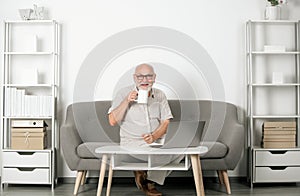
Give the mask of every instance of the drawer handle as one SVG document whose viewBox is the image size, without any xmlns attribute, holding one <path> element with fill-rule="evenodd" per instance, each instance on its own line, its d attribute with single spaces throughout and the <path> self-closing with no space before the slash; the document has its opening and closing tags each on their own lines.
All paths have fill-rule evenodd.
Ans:
<svg viewBox="0 0 300 196">
<path fill-rule="evenodd" d="M 284 170 L 288 167 L 286 166 L 273 166 L 269 167 L 271 170 Z"/>
<path fill-rule="evenodd" d="M 284 154 L 288 151 L 268 151 L 272 154 Z"/>
<path fill-rule="evenodd" d="M 16 152 L 20 155 L 25 155 L 30 156 L 28 155 L 32 155 L 36 152 Z"/>
<path fill-rule="evenodd" d="M 31 172 L 35 170 L 37 168 L 16 168 L 20 171 L 27 172 Z"/>
</svg>

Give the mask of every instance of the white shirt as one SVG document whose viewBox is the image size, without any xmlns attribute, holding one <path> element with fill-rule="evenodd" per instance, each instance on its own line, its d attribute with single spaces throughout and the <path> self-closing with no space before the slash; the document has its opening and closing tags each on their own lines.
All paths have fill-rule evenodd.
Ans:
<svg viewBox="0 0 300 196">
<path fill-rule="evenodd" d="M 142 134 L 149 133 L 155 130 L 159 126 L 161 121 L 173 118 L 167 99 L 165 95 L 162 91 L 158 89 L 152 88 L 151 94 L 148 98 L 148 104 L 139 104 L 135 102 L 130 103 L 123 119 L 120 123 L 120 134 L 121 142 L 122 144 L 122 139 L 130 139 L 143 141 Z M 109 109 L 109 113 L 117 107 L 118 107 L 123 100 L 127 98 L 128 94 L 135 88 L 133 86 L 129 86 L 124 88 L 119 91 L 114 99 L 113 99 L 111 108 Z"/>
</svg>

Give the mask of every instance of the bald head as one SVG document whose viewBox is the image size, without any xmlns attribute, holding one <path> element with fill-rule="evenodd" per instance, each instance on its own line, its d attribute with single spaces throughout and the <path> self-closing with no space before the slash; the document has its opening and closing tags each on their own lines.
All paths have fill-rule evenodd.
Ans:
<svg viewBox="0 0 300 196">
<path fill-rule="evenodd" d="M 148 64 L 141 64 L 137 66 L 136 66 L 135 70 L 135 74 L 142 74 L 142 72 L 145 72 L 154 74 L 154 70 L 152 66 Z"/>
<path fill-rule="evenodd" d="M 134 80 L 138 89 L 150 90 L 152 88 L 153 84 L 155 81 L 156 76 L 154 72 L 154 68 L 151 65 L 147 64 L 139 64 L 135 69 Z"/>
</svg>

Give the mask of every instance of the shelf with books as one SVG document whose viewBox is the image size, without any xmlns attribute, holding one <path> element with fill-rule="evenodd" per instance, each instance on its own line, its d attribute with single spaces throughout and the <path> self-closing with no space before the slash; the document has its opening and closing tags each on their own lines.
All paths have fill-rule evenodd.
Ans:
<svg viewBox="0 0 300 196">
<path fill-rule="evenodd" d="M 4 21 L 4 28 L 3 75 L 2 92 L 3 98 L 1 116 L 1 137 L 3 141 L 1 146 L 4 165 L 1 166 L 2 175 L 1 184 L 50 184 L 53 189 L 56 182 L 56 176 L 54 171 L 56 156 L 57 135 L 58 125 L 56 114 L 57 102 L 59 94 L 59 90 L 58 86 L 59 80 L 59 31 L 59 24 L 54 20 L 33 20 L 31 21 Z M 43 121 L 48 125 L 43 131 L 38 133 L 32 133 L 32 128 L 21 128 L 27 132 L 21 133 L 15 131 L 11 124 L 16 121 L 28 122 L 37 121 Z M 31 155 L 33 164 L 30 168 L 35 172 L 32 175 L 19 170 L 17 168 L 28 167 L 24 165 L 24 160 L 29 160 Z M 41 181 L 36 181 L 36 176 L 41 176 Z M 17 172 L 13 180 L 10 176 L 15 172 Z M 23 143 L 15 143 L 19 141 L 25 141 L 26 145 Z M 25 175 L 28 180 L 23 180 Z M 39 164 L 43 162 L 47 164 Z"/>
<path fill-rule="evenodd" d="M 275 21 L 265 20 L 249 20 L 246 24 L 246 61 L 247 91 L 246 95 L 247 99 L 247 115 L 248 135 L 249 159 L 249 180 L 253 187 L 253 183 L 272 182 L 288 182 L 292 181 L 296 182 L 300 181 L 300 178 L 293 179 L 288 171 L 276 171 L 271 168 L 275 166 L 284 166 L 290 170 L 300 170 L 300 161 L 294 158 L 300 155 L 300 129 L 299 125 L 300 121 L 300 57 L 299 26 L 300 22 L 297 20 L 279 20 Z M 269 123 L 286 124 L 292 123 L 294 125 L 291 131 L 282 129 L 278 126 L 272 130 L 265 129 L 264 125 Z M 295 156 L 290 156 L 292 150 Z M 264 159 L 264 164 L 258 161 Z M 280 172 L 281 177 L 277 176 Z M 285 36 L 282 36 L 283 31 Z"/>
<path fill-rule="evenodd" d="M 5 105 L 4 116 L 11 117 L 19 116 L 23 117 L 38 116 L 42 117 L 47 116 L 52 116 L 53 112 L 52 110 L 53 106 L 52 102 L 54 98 L 52 94 L 50 93 L 47 95 L 43 94 L 41 95 L 31 94 L 27 94 L 26 91 L 28 89 L 21 89 L 14 87 L 10 87 L 5 89 Z"/>
</svg>

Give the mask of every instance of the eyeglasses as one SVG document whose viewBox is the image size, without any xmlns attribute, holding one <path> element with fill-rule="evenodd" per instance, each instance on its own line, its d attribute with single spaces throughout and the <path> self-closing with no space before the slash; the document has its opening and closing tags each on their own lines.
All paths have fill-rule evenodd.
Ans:
<svg viewBox="0 0 300 196">
<path fill-rule="evenodd" d="M 154 76 L 153 74 L 141 75 L 139 75 L 135 74 L 136 78 L 139 80 L 143 80 L 145 78 L 148 80 L 152 80 Z"/>
</svg>

